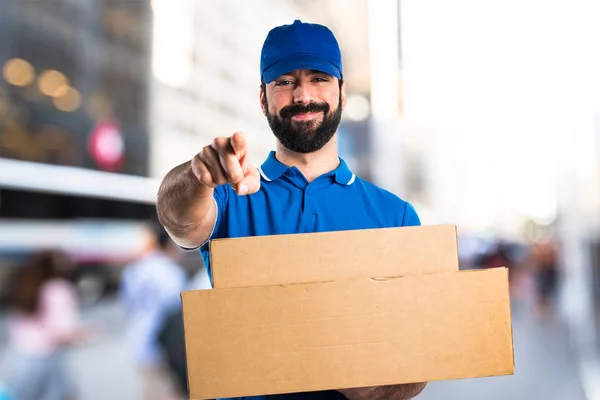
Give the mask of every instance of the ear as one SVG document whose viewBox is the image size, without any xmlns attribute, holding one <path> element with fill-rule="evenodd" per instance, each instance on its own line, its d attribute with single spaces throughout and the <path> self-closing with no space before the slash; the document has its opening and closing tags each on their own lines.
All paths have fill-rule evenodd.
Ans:
<svg viewBox="0 0 600 400">
<path fill-rule="evenodd" d="M 267 114 L 267 111 L 265 106 L 266 94 L 263 89 L 263 85 L 261 85 L 260 90 L 259 96 L 260 104 L 261 109 L 264 116 L 268 115 Z"/>
</svg>

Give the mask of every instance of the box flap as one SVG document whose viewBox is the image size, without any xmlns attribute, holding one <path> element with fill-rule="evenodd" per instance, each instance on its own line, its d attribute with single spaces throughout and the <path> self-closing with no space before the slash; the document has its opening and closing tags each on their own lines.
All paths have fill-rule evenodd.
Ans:
<svg viewBox="0 0 600 400">
<path fill-rule="evenodd" d="M 456 227 L 452 225 L 427 226 L 357 230 L 301 234 L 264 236 L 214 240 L 209 244 L 214 288 L 256 286 L 278 284 L 316 282 L 344 279 L 399 276 L 454 271 L 459 270 Z"/>
</svg>

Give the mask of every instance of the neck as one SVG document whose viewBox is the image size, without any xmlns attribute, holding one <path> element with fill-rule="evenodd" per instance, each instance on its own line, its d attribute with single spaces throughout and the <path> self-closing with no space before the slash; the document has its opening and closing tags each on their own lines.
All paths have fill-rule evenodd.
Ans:
<svg viewBox="0 0 600 400">
<path fill-rule="evenodd" d="M 315 152 L 306 154 L 294 152 L 286 148 L 278 141 L 276 145 L 276 157 L 278 161 L 289 167 L 294 166 L 299 169 L 308 181 L 311 182 L 318 177 L 335 169 L 340 163 L 337 148 L 337 134 L 322 148 Z"/>
</svg>

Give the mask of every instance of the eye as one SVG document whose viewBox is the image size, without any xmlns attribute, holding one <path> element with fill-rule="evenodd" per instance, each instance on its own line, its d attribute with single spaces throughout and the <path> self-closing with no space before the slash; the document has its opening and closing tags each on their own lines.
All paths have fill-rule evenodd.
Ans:
<svg viewBox="0 0 600 400">
<path fill-rule="evenodd" d="M 329 81 L 326 77 L 320 76 L 313 78 L 313 81 L 318 82 L 327 82 Z"/>
<path fill-rule="evenodd" d="M 275 86 L 286 86 L 292 84 L 293 82 L 289 80 L 280 80 L 275 83 Z"/>
</svg>

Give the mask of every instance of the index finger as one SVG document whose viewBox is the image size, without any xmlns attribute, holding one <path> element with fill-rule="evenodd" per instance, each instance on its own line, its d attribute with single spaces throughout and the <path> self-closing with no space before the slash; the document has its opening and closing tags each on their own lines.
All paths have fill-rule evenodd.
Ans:
<svg viewBox="0 0 600 400">
<path fill-rule="evenodd" d="M 245 136 L 242 132 L 235 132 L 231 138 L 231 145 L 237 158 L 240 159 L 246 155 L 247 151 L 247 144 Z"/>
</svg>

